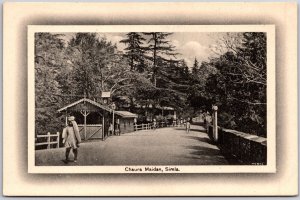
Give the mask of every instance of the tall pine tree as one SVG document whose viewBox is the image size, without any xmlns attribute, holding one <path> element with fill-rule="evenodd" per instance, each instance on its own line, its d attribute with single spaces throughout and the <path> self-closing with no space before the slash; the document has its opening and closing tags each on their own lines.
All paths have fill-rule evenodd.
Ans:
<svg viewBox="0 0 300 200">
<path fill-rule="evenodd" d="M 145 40 L 140 33 L 134 32 L 130 32 L 126 34 L 126 38 L 120 41 L 121 42 L 128 46 L 125 49 L 125 56 L 128 58 L 131 69 L 132 70 L 136 70 L 140 72 L 143 72 L 145 67 L 144 61 L 145 57 L 145 49 L 142 45 Z"/>
<path fill-rule="evenodd" d="M 148 50 L 152 52 L 152 56 L 151 60 L 153 61 L 153 65 L 152 72 L 153 72 L 152 76 L 152 80 L 155 87 L 156 87 L 157 83 L 157 77 L 159 70 L 159 63 L 163 63 L 163 61 L 169 61 L 171 56 L 175 57 L 176 53 L 174 53 L 175 47 L 176 46 L 173 46 L 168 38 L 173 33 L 161 32 L 149 32 L 143 34 L 151 37 L 149 38 L 147 50 Z"/>
<path fill-rule="evenodd" d="M 192 71 L 193 74 L 197 74 L 199 70 L 199 64 L 197 59 L 195 58 L 193 66 Z"/>
</svg>

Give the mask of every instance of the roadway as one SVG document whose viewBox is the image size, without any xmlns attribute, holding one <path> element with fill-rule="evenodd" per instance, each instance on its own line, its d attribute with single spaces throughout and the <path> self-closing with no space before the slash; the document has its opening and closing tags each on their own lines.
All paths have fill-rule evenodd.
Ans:
<svg viewBox="0 0 300 200">
<path fill-rule="evenodd" d="M 97 165 L 101 166 L 106 165 L 226 165 L 233 164 L 222 155 L 218 147 L 211 142 L 202 126 L 192 125 L 190 133 L 187 133 L 183 127 L 171 127 L 152 130 L 146 130 L 123 134 L 120 136 L 112 136 L 103 141 L 90 141 L 81 143 L 79 150 L 78 163 L 70 162 L 67 164 L 63 162 L 64 158 L 64 148 L 45 150 L 39 150 L 35 151 L 36 166 L 49 166 L 72 165 L 88 166 L 93 165 Z M 69 159 L 73 159 L 72 153 Z"/>
</svg>

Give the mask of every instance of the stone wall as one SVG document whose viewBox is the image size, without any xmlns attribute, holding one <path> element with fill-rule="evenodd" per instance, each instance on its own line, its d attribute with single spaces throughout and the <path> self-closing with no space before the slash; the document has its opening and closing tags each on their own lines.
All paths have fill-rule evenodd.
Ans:
<svg viewBox="0 0 300 200">
<path fill-rule="evenodd" d="M 223 128 L 219 127 L 218 130 L 218 141 L 216 142 L 219 147 L 224 155 L 230 156 L 238 160 L 241 164 L 252 165 L 267 165 L 267 138 L 265 138 L 237 131 Z M 213 140 L 213 129 L 212 125 L 208 125 L 208 133 L 209 137 Z"/>
</svg>

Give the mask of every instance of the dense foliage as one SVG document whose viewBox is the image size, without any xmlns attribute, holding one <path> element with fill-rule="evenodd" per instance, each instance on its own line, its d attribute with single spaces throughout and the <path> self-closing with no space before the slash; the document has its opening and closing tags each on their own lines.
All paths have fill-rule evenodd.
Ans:
<svg viewBox="0 0 300 200">
<path fill-rule="evenodd" d="M 220 40 L 218 55 L 205 62 L 199 62 L 196 58 L 190 70 L 184 59 L 178 59 L 176 49 L 169 40 L 170 33 L 153 32 L 149 33 L 139 33 L 129 32 L 121 42 L 127 46 L 123 51 L 118 51 L 117 46 L 106 39 L 103 35 L 94 33 L 77 33 L 67 43 L 63 35 L 46 33 L 36 33 L 35 38 L 35 63 L 36 133 L 43 134 L 60 130 L 64 119 L 55 111 L 65 105 L 85 96 L 98 101 L 102 91 L 110 91 L 113 99 L 118 105 L 129 104 L 128 110 L 135 111 L 137 105 L 146 109 L 151 106 L 166 106 L 176 108 L 178 117 L 193 117 L 202 112 L 211 111 L 211 105 L 218 105 L 221 126 L 260 135 L 266 135 L 266 35 L 262 33 L 249 33 L 229 34 Z"/>
<path fill-rule="evenodd" d="M 198 73 L 194 79 L 193 92 L 190 98 L 193 107 L 200 107 L 209 110 L 212 104 L 218 105 L 219 109 L 220 125 L 230 128 L 239 130 L 258 135 L 266 136 L 266 35 L 263 33 L 244 33 L 241 35 L 235 35 L 229 36 L 223 40 L 226 48 L 224 53 L 206 63 L 202 63 Z M 229 41 L 237 41 L 239 39 L 240 43 L 233 43 Z"/>
</svg>

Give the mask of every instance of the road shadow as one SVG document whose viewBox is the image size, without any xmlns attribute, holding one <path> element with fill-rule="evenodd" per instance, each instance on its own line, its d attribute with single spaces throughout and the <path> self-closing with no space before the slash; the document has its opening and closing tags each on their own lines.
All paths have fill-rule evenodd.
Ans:
<svg viewBox="0 0 300 200">
<path fill-rule="evenodd" d="M 190 131 L 200 132 L 205 133 L 206 133 L 206 130 L 202 129 L 203 130 L 195 129 L 190 129 Z"/>
<path fill-rule="evenodd" d="M 228 165 L 229 163 L 225 157 L 221 154 L 220 150 L 213 147 L 214 146 L 209 147 L 193 145 L 189 146 L 184 146 L 183 148 L 187 150 L 188 150 L 189 153 L 183 156 L 182 158 L 187 159 L 186 162 L 191 164 L 194 165 Z"/>
<path fill-rule="evenodd" d="M 191 160 L 195 160 L 191 162 L 197 162 L 197 164 L 191 164 L 194 165 L 229 165 L 231 164 L 227 162 L 227 158 L 226 160 L 223 156 L 216 157 L 200 156 L 199 157 L 195 156 L 184 156 L 183 158 Z"/>
<path fill-rule="evenodd" d="M 203 137 L 191 136 L 181 136 L 188 139 L 191 139 L 206 143 L 213 145 L 215 144 L 208 138 Z"/>
<path fill-rule="evenodd" d="M 181 130 L 181 131 L 186 129 L 184 128 L 186 127 L 174 127 L 174 130 Z"/>
<path fill-rule="evenodd" d="M 189 154 L 193 155 L 197 155 L 204 156 L 202 155 L 211 156 L 217 156 L 221 155 L 221 153 L 219 149 L 211 148 L 211 147 L 195 146 L 185 146 L 185 149 L 194 150 Z"/>
<path fill-rule="evenodd" d="M 191 129 L 190 130 L 190 131 L 197 132 L 206 133 L 206 130 L 204 129 L 200 129 L 202 130 L 193 128 Z M 184 127 L 174 127 L 174 130 L 179 131 L 186 131 L 186 128 Z"/>
<path fill-rule="evenodd" d="M 187 154 L 184 158 L 202 160 L 200 161 L 207 164 L 211 163 L 212 164 L 216 164 L 226 165 L 226 164 L 224 164 L 224 160 L 227 162 L 227 165 L 240 165 L 242 164 L 236 159 L 232 157 L 226 155 L 222 153 L 222 151 L 218 148 L 207 147 L 198 145 L 194 145 L 192 146 L 185 146 L 184 148 L 188 150 L 193 150 L 191 151 L 190 152 L 188 156 Z M 193 139 L 206 143 L 211 144 L 212 144 L 212 141 L 208 138 L 203 138 L 191 136 L 184 136 Z"/>
</svg>

